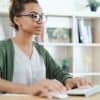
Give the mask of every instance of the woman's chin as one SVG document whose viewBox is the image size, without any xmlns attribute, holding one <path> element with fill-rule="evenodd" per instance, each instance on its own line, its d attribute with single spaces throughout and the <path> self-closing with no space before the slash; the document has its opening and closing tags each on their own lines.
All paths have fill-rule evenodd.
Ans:
<svg viewBox="0 0 100 100">
<path fill-rule="evenodd" d="M 37 32 L 33 33 L 33 35 L 39 36 L 41 33 L 40 32 Z"/>
</svg>

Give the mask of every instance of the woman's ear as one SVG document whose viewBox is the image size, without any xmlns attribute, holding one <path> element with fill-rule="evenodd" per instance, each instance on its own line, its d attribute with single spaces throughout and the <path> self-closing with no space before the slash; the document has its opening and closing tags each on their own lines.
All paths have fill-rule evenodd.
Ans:
<svg viewBox="0 0 100 100">
<path fill-rule="evenodd" d="M 16 17 L 15 15 L 14 20 L 15 24 L 19 26 L 20 26 L 20 21 L 19 17 Z"/>
</svg>

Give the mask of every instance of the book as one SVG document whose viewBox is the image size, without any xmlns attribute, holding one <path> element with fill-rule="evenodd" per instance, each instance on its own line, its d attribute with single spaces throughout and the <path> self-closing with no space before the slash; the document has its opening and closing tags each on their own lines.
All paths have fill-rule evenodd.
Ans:
<svg viewBox="0 0 100 100">
<path fill-rule="evenodd" d="M 49 42 L 53 42 L 62 43 L 70 43 L 71 41 L 71 32 L 72 32 L 71 28 L 64 28 L 54 27 L 50 27 L 48 28 L 47 29 L 47 33 Z"/>
<path fill-rule="evenodd" d="M 79 39 L 79 43 L 92 43 L 93 39 L 92 38 L 92 33 L 93 35 L 92 30 L 92 25 L 91 20 L 82 18 L 78 18 L 77 21 L 78 21 L 77 25 L 78 23 L 78 33 Z"/>
</svg>

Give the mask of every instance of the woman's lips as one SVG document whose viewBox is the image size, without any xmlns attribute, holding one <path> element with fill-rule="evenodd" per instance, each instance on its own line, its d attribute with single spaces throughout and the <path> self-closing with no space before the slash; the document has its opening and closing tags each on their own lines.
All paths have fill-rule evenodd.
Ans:
<svg viewBox="0 0 100 100">
<path fill-rule="evenodd" d="M 43 27 L 36 27 L 35 30 L 40 31 L 44 30 L 41 28 Z"/>
</svg>

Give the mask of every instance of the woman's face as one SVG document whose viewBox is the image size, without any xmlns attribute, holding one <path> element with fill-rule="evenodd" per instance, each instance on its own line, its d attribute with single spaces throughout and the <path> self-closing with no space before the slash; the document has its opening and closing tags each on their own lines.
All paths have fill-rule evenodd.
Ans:
<svg viewBox="0 0 100 100">
<path fill-rule="evenodd" d="M 43 32 L 43 25 L 44 27 L 43 23 L 44 24 L 41 18 L 42 16 L 42 10 L 39 4 L 33 3 L 29 3 L 24 5 L 25 10 L 20 14 L 20 17 L 18 17 L 18 21 L 20 28 L 19 26 L 19 31 L 21 31 L 25 33 L 27 33 L 31 35 L 38 35 Z"/>
</svg>

